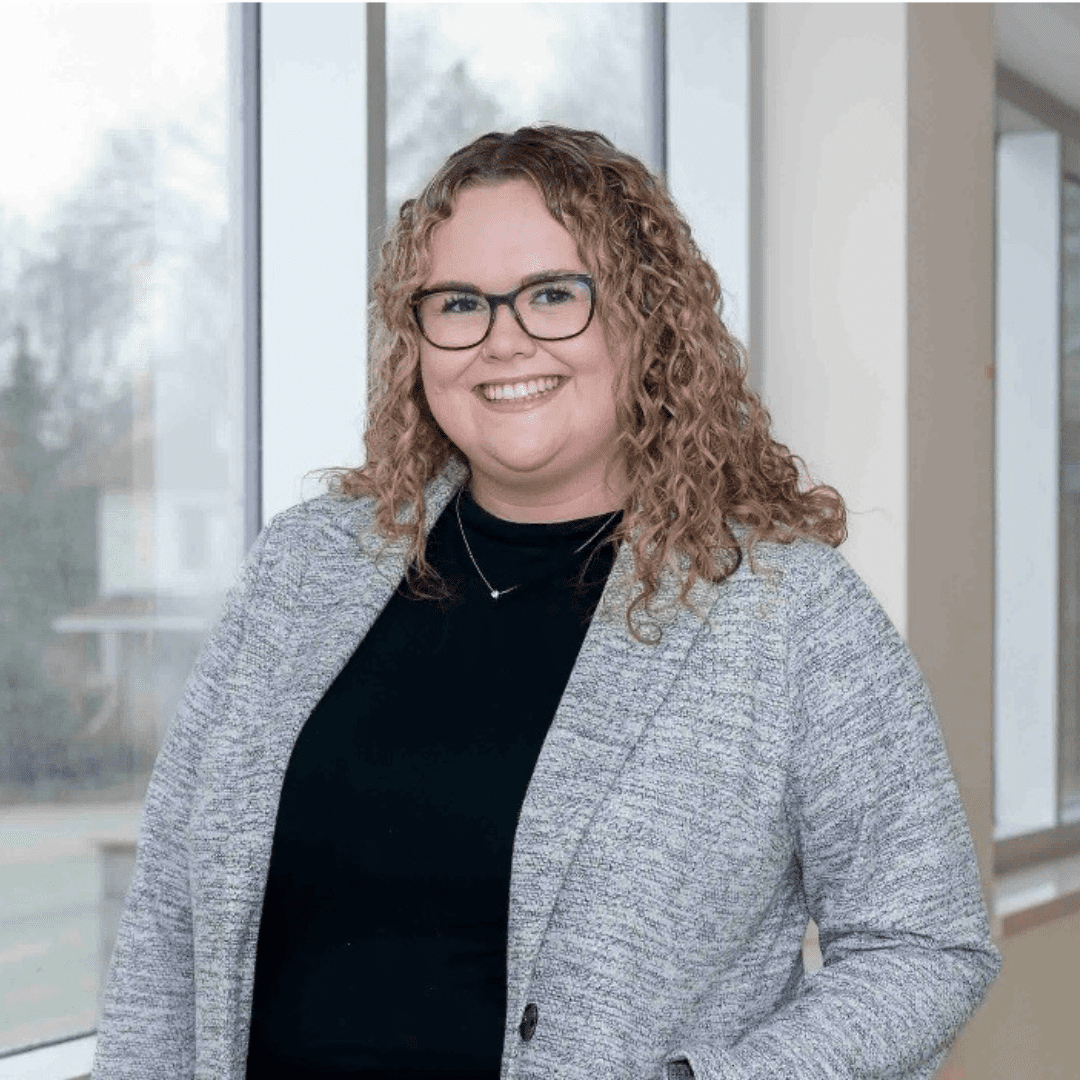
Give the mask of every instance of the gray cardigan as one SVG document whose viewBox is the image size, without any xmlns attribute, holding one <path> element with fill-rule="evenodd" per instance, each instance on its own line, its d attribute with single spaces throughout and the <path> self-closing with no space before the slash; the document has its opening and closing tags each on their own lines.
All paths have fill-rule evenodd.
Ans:
<svg viewBox="0 0 1080 1080">
<path fill-rule="evenodd" d="M 678 582 L 667 580 L 660 600 L 669 607 L 660 644 L 640 644 L 627 633 L 614 591 L 632 567 L 622 548 L 532 775 L 516 831 L 509 902 L 508 989 L 502 1080 L 651 1080 L 678 1075 L 674 1062 L 686 1058 L 698 1080 L 823 1080 L 930 1077 L 998 971 L 967 824 L 926 687 L 911 654 L 878 604 L 838 552 L 816 542 L 760 546 L 758 558 L 721 585 L 695 587 L 697 615 L 673 604 Z M 323 496 L 279 514 L 259 537 L 190 678 L 181 708 L 160 752 L 147 796 L 136 867 L 108 980 L 93 1077 L 243 1080 L 257 937 L 278 799 L 291 749 L 302 724 L 389 599 L 405 569 L 403 545 L 379 551 L 370 502 Z M 825 968 L 805 975 L 800 947 L 809 914 L 817 921 Z M 452 466 L 430 486 L 428 529 L 464 476 Z M 462 693 L 490 657 L 446 693 Z"/>
</svg>

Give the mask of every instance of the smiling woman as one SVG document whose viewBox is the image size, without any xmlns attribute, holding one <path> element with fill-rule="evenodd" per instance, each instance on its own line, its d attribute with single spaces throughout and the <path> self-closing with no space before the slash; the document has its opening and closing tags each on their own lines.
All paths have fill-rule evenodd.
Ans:
<svg viewBox="0 0 1080 1080">
<path fill-rule="evenodd" d="M 788 540 L 806 534 L 836 545 L 844 536 L 843 502 L 831 487 L 800 487 L 799 461 L 770 437 L 768 415 L 746 383 L 742 349 L 718 316 L 720 285 L 662 186 L 640 162 L 599 136 L 550 125 L 483 137 L 452 155 L 418 197 L 403 204 L 398 225 L 383 247 L 383 268 L 373 284 L 380 313 L 371 369 L 375 384 L 367 441 L 368 467 L 338 475 L 343 493 L 374 497 L 381 530 L 412 541 L 411 582 L 433 584 L 422 541 L 423 485 L 452 457 L 469 462 L 471 497 L 512 521 L 557 521 L 618 506 L 624 514 L 618 539 L 632 539 L 633 557 L 635 596 L 626 595 L 628 624 L 651 604 L 674 560 L 689 559 L 686 573 L 677 573 L 683 602 L 699 579 L 718 582 L 740 565 L 744 549 L 731 526 L 741 520 L 752 540 Z M 466 348 L 434 343 L 423 329 L 424 297 L 450 286 L 469 298 L 557 273 L 586 276 L 596 313 L 575 336 L 552 342 L 530 332 L 516 305 L 487 302 L 489 331 Z M 550 394 L 529 400 L 529 379 L 559 379 Z M 413 506 L 412 522 L 398 520 L 403 501 Z"/>
<path fill-rule="evenodd" d="M 621 508 L 626 484 L 620 473 L 614 391 L 616 368 L 600 321 L 592 319 L 592 286 L 570 233 L 550 215 L 536 187 L 520 179 L 463 190 L 452 217 L 432 233 L 430 280 L 471 282 L 494 291 L 552 275 L 583 275 L 576 291 L 535 288 L 521 295 L 528 313 L 554 307 L 559 312 L 557 325 L 548 327 L 551 316 L 519 313 L 517 304 L 489 305 L 488 332 L 468 348 L 446 348 L 432 342 L 430 324 L 419 352 L 425 398 L 439 427 L 471 463 L 473 496 L 483 509 L 513 521 L 560 521 Z M 527 326 L 546 335 L 541 340 Z"/>
<path fill-rule="evenodd" d="M 403 204 L 375 282 L 372 409 L 364 468 L 337 472 L 333 491 L 277 516 L 260 537 L 196 670 L 150 786 L 138 863 L 114 958 L 94 1073 L 103 1080 L 144 1077 L 467 1080 L 763 1080 L 775 1077 L 930 1077 L 997 972 L 970 836 L 926 686 L 911 654 L 869 591 L 834 548 L 844 537 L 844 505 L 835 490 L 802 485 L 796 459 L 770 436 L 767 414 L 745 384 L 744 356 L 718 314 L 719 285 L 658 178 L 598 133 L 547 126 L 486 135 L 453 154 L 417 198 Z M 804 971 L 801 945 L 810 915 L 818 924 L 824 969 Z"/>
</svg>

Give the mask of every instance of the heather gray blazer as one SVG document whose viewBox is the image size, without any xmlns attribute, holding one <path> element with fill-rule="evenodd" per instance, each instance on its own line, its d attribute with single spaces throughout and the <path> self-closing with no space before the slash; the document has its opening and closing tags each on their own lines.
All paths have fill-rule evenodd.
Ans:
<svg viewBox="0 0 1080 1080">
<path fill-rule="evenodd" d="M 509 905 L 508 999 L 502 1080 L 657 1080 L 686 1058 L 698 1080 L 832 1080 L 842 1078 L 928 1078 L 1000 969 L 991 941 L 967 824 L 924 682 L 909 652 L 878 604 L 838 552 L 815 542 L 763 546 L 756 573 L 746 564 L 723 585 L 697 588 L 693 599 L 708 621 L 676 608 L 656 646 L 629 637 L 619 610 L 594 618 L 529 784 L 516 832 Z M 294 740 L 309 714 L 389 599 L 406 566 L 400 546 L 375 559 L 371 504 L 323 496 L 277 516 L 256 542 L 189 682 L 181 708 L 158 759 L 148 793 L 134 878 L 121 924 L 100 1028 L 94 1078 L 242 1079 L 261 906 L 281 785 Z M 825 967 L 804 975 L 800 947 L 809 914 L 818 924 Z M 448 469 L 430 488 L 428 528 L 464 476 L 461 467 Z M 506 656 L 481 658 L 446 694 L 465 694 L 488 662 L 533 663 L 507 643 Z M 605 593 L 605 605 L 631 564 L 623 549 Z"/>
</svg>

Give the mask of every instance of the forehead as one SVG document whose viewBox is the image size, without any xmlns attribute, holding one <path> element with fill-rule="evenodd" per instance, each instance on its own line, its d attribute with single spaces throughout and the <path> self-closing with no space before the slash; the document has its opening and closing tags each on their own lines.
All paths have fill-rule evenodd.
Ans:
<svg viewBox="0 0 1080 1080">
<path fill-rule="evenodd" d="M 521 278 L 545 270 L 585 270 L 575 243 L 567 230 L 551 216 L 538 190 L 527 181 L 517 179 L 467 188 L 458 195 L 451 217 L 437 226 L 432 235 L 432 262 L 427 284 L 437 281 L 453 281 L 477 285 L 487 292 L 514 287 Z"/>
</svg>

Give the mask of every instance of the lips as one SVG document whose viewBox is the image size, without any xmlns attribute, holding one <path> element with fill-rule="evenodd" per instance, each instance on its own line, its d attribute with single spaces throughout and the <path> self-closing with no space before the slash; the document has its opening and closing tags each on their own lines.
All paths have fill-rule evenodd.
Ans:
<svg viewBox="0 0 1080 1080">
<path fill-rule="evenodd" d="M 556 389 L 565 382 L 565 377 L 554 375 L 533 377 L 515 381 L 484 383 L 477 388 L 480 394 L 488 401 L 528 400 L 538 398 Z"/>
</svg>

